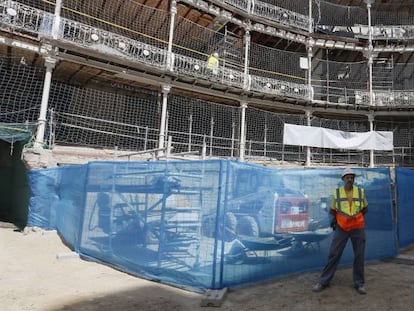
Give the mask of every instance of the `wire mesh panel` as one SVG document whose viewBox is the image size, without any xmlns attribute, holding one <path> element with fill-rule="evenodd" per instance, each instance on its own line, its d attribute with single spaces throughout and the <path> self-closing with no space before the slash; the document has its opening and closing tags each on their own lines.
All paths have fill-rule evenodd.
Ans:
<svg viewBox="0 0 414 311">
<path fill-rule="evenodd" d="M 21 51 L 13 57 L 0 55 L 0 117 L 0 139 L 8 142 L 12 144 L 17 141 L 29 141 L 34 135 L 39 116 L 42 97 L 44 73 L 43 69 L 28 64 L 29 60 L 28 55 Z"/>
<path fill-rule="evenodd" d="M 314 100 L 325 100 L 336 103 L 345 104 L 356 104 L 356 91 L 363 90 L 367 90 L 368 76 L 368 65 L 366 61 L 360 62 L 338 62 L 316 58 L 312 58 L 312 86 L 314 90 Z"/>
<path fill-rule="evenodd" d="M 174 28 L 173 46 L 174 60 L 174 70 L 180 73 L 223 83 L 224 84 L 232 84 L 242 88 L 244 79 L 243 75 L 244 71 L 244 64 L 243 59 L 244 47 L 242 39 L 226 31 L 225 27 L 218 31 L 204 27 L 178 16 Z"/>
<path fill-rule="evenodd" d="M 309 95 L 309 90 L 306 83 L 306 71 L 300 68 L 300 61 L 301 57 L 305 57 L 306 54 L 289 52 L 268 47 L 254 43 L 250 44 L 249 59 L 249 71 L 251 78 L 250 89 L 264 93 L 273 94 L 290 97 L 307 99 Z"/>
<path fill-rule="evenodd" d="M 414 25 L 414 18 L 411 12 L 412 7 L 410 4 L 406 4 L 402 3 L 381 3 L 380 7 L 374 7 L 372 11 L 372 25 L 377 25 L 381 26 L 388 25 Z M 404 32 L 400 35 L 405 37 Z"/>
<path fill-rule="evenodd" d="M 326 1 L 316 1 L 317 8 L 313 10 L 313 12 L 315 23 L 316 28 L 325 29 L 321 26 L 343 26 L 350 27 L 356 25 L 367 25 L 368 17 L 367 9 L 360 7 L 339 5 Z"/>
<path fill-rule="evenodd" d="M 195 151 L 201 154 L 204 145 L 206 149 L 206 155 L 211 156 L 223 156 L 232 157 L 236 155 L 238 147 L 239 112 L 239 108 L 230 106 L 220 105 L 212 102 L 180 96 L 170 96 L 168 106 L 168 133 L 172 138 L 174 147 L 173 152 L 190 152 Z"/>
<path fill-rule="evenodd" d="M 143 150 L 155 148 L 158 139 L 159 121 L 158 95 L 144 90 L 141 96 L 130 96 L 87 88 L 77 87 L 54 82 L 51 89 L 49 108 L 53 110 L 52 116 L 55 128 L 55 140 L 59 143 L 68 143 L 77 145 L 116 148 L 127 150 Z"/>
<path fill-rule="evenodd" d="M 303 125 L 305 121 L 304 115 L 291 115 L 279 113 L 274 113 L 253 108 L 248 108 L 246 111 L 246 158 L 268 158 L 285 161 L 299 161 L 303 159 L 301 155 L 302 152 L 300 147 L 294 146 L 283 146 L 283 134 L 284 124 L 287 123 Z"/>
<path fill-rule="evenodd" d="M 56 81 L 52 83 L 49 105 L 47 136 L 51 147 L 54 143 L 105 148 L 118 148 L 124 150 L 147 150 L 158 147 L 161 93 L 140 89 L 129 90 L 115 84 L 105 84 L 106 92 L 95 88 L 74 86 Z M 207 156 L 239 156 L 240 111 L 238 107 L 220 105 L 212 102 L 176 95 L 169 97 L 167 106 L 169 111 L 166 135 L 172 136 L 174 152 L 202 152 L 204 145 Z M 20 57 L 12 59 L 3 57 L 1 64 L 3 74 L 0 78 L 2 89 L 0 111 L 1 123 L 35 123 L 39 116 L 44 70 L 24 63 Z M 246 142 L 245 149 L 247 158 L 261 157 L 286 161 L 303 162 L 306 158 L 306 147 L 282 145 L 283 123 L 289 123 L 301 125 L 306 124 L 304 115 L 293 115 L 270 112 L 249 107 L 246 111 Z M 410 165 L 413 161 L 412 123 L 408 122 L 388 122 L 375 120 L 374 124 L 378 130 L 394 131 L 394 152 L 376 153 L 376 163 L 380 165 L 393 164 Z M 346 163 L 365 164 L 370 161 L 367 153 L 333 150 L 324 150 L 312 149 L 312 163 Z M 351 126 L 336 119 L 318 121 L 314 117 L 312 125 L 347 131 L 368 131 L 367 121 L 357 121 L 363 125 Z M 393 99 L 387 95 L 388 100 Z"/>
<path fill-rule="evenodd" d="M 169 15 L 166 11 L 144 6 L 133 1 L 102 1 L 88 2 L 76 0 L 66 0 L 61 13 L 62 18 L 59 33 L 59 39 L 104 53 L 126 58 L 162 68 L 166 66 L 166 51 L 168 43 L 169 23 Z"/>
<path fill-rule="evenodd" d="M 312 148 L 311 151 L 312 161 L 322 163 L 332 164 L 337 163 L 346 163 L 361 166 L 367 165 L 369 162 L 369 151 L 361 151 L 345 149 Z M 313 117 L 311 121 L 311 126 L 313 126 L 348 132 L 365 132 L 369 131 L 369 124 L 367 120 L 335 120 Z"/>
<path fill-rule="evenodd" d="M 377 131 L 388 131 L 392 128 L 393 135 L 394 150 L 390 151 L 386 153 L 378 154 L 376 152 L 376 163 L 380 165 L 385 165 L 388 163 L 394 163 L 395 165 L 406 166 L 411 166 L 414 161 L 413 151 L 414 141 L 414 123 L 411 121 L 406 122 L 390 121 L 376 121 L 373 128 Z"/>
<path fill-rule="evenodd" d="M 13 58 L 2 56 L 0 59 L 0 69 L 1 73 L 0 78 L 0 122 L 6 122 L 10 123 L 14 122 L 21 123 L 38 121 L 42 94 L 44 74 L 44 70 L 33 66 L 27 65 L 23 54 L 21 57 Z"/>
<path fill-rule="evenodd" d="M 293 27 L 308 30 L 310 22 L 308 10 L 308 5 L 303 5 L 303 1 L 298 0 L 292 1 L 267 0 L 265 1 L 252 1 L 252 14 L 276 22 Z"/>
<path fill-rule="evenodd" d="M 249 60 L 249 70 L 252 75 L 258 75 L 271 78 L 278 80 L 305 84 L 305 71 L 300 68 L 300 57 L 306 57 L 305 54 L 289 52 L 268 47 L 258 44 L 252 43 L 250 47 Z"/>
<path fill-rule="evenodd" d="M 316 117 L 312 117 L 311 124 L 313 126 L 317 126 L 335 130 L 338 130 L 352 132 L 361 132 L 368 131 L 369 129 L 369 124 L 367 120 L 345 120 L 337 119 L 335 120 Z"/>
<path fill-rule="evenodd" d="M 277 146 L 281 141 L 280 137 L 277 137 L 277 134 L 281 134 L 281 129 L 283 126 L 277 118 L 273 118 L 272 114 L 252 108 L 246 110 L 246 157 L 265 157 L 267 156 L 277 158 L 278 154 L 274 152 L 281 149 L 281 148 Z M 267 150 L 267 146 L 273 143 L 273 148 L 268 148 L 271 150 Z M 278 123 L 273 123 L 278 121 Z"/>
<path fill-rule="evenodd" d="M 209 29 L 191 21 L 181 17 L 177 17 L 174 27 L 174 52 L 179 54 L 207 60 L 207 56 L 219 51 L 220 45 L 224 40 L 224 35 L 212 29 Z"/>
<path fill-rule="evenodd" d="M 169 14 L 164 10 L 159 10 L 152 7 L 148 7 L 131 0 L 123 1 L 117 0 L 108 2 L 103 0 L 93 1 L 93 2 L 77 0 L 63 0 L 62 17 L 117 34 L 156 46 L 164 46 L 168 42 Z"/>
<path fill-rule="evenodd" d="M 394 90 L 398 90 L 405 91 L 410 91 L 414 90 L 414 83 L 413 79 L 414 73 L 414 63 L 394 63 L 393 66 L 393 84 Z"/>
<path fill-rule="evenodd" d="M 274 5 L 291 11 L 294 12 L 300 13 L 304 15 L 308 15 L 309 10 L 308 3 L 302 0 L 293 0 L 289 1 L 279 0 L 263 0 L 262 2 Z"/>
</svg>

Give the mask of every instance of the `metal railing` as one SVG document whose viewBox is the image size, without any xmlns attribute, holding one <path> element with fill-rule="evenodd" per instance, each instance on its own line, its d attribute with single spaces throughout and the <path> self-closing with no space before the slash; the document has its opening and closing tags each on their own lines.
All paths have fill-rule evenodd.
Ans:
<svg viewBox="0 0 414 311">
<path fill-rule="evenodd" d="M 113 56 L 144 64 L 152 68 L 167 70 L 168 51 L 166 42 L 159 42 L 160 47 L 82 23 L 61 17 L 59 28 L 58 39 L 64 42 L 69 43 Z M 305 83 L 299 83 L 287 82 L 259 75 L 260 71 L 250 68 L 256 74 L 247 74 L 243 67 L 236 67 L 231 63 L 224 63 L 220 65 L 216 73 L 212 73 L 207 67 L 206 61 L 176 53 L 171 55 L 173 62 L 172 71 L 178 75 L 206 80 L 246 90 L 251 90 L 265 94 L 276 95 L 309 100 L 309 85 Z M 51 37 L 53 14 L 14 1 L 0 2 L 0 23 L 5 26 L 37 34 L 44 37 Z M 367 98 L 367 90 L 354 90 L 316 84 L 312 86 L 315 101 L 320 100 L 335 103 L 357 105 L 369 105 Z M 391 92 L 374 94 L 373 105 L 384 106 L 409 105 L 414 96 L 414 92 L 408 91 L 389 91 Z"/>
<path fill-rule="evenodd" d="M 168 53 L 167 44 L 163 42 L 164 48 L 162 48 L 72 20 L 62 18 L 59 27 L 58 39 L 65 42 L 103 53 L 139 62 L 148 66 L 165 70 L 170 70 L 167 66 Z M 258 75 L 246 74 L 243 69 L 230 64 L 219 66 L 217 73 L 212 73 L 207 67 L 206 62 L 196 58 L 176 54 L 172 54 L 173 64 L 172 69 L 174 73 L 181 76 L 198 78 L 242 89 L 251 90 L 266 94 L 277 95 L 308 100 L 310 91 L 307 84 L 296 83 L 278 80 Z M 6 2 L 0 3 L 0 27 L 12 28 L 37 34 L 46 38 L 51 36 L 51 28 L 53 17 L 50 13 L 26 6 L 14 1 L 8 1 L 6 7 Z M 259 157 L 277 159 L 283 161 L 287 159 L 302 162 L 305 158 L 304 151 L 299 148 L 290 149 L 275 142 L 260 142 L 248 141 L 246 148 L 247 157 Z M 211 137 L 208 143 L 208 137 L 203 137 L 203 143 L 187 145 L 185 141 L 180 142 L 178 138 L 176 144 L 184 146 L 177 149 L 193 151 L 196 146 L 198 150 L 205 144 L 211 148 L 210 156 L 233 156 L 239 151 L 236 146 L 240 143 L 234 140 L 230 141 L 221 137 Z M 326 97 L 328 101 L 334 97 L 338 103 L 342 101 L 346 104 L 365 105 L 369 104 L 369 93 L 365 90 L 352 90 L 350 95 L 348 89 L 315 86 L 314 90 L 321 89 L 314 93 L 322 98 L 324 89 L 328 91 Z M 374 105 L 381 106 L 388 106 L 411 105 L 414 99 L 414 92 L 406 91 L 374 91 L 373 96 Z M 334 158 L 336 163 L 343 158 L 346 163 L 367 163 L 365 154 L 347 152 L 346 156 L 332 151 L 325 151 L 313 154 L 314 159 L 321 161 Z M 413 149 L 406 147 L 400 147 L 401 151 L 397 148 L 391 153 L 381 153 L 376 156 L 379 161 L 398 163 L 406 161 L 412 162 L 411 155 Z M 173 136 L 188 136 L 188 133 L 177 133 Z M 147 138 L 141 136 L 140 140 L 145 142 Z M 6 10 L 11 8 L 15 11 Z"/>
</svg>

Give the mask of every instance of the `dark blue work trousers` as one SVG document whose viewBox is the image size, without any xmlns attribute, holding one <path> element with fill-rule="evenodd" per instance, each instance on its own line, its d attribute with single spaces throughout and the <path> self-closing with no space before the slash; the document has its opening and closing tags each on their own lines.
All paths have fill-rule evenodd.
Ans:
<svg viewBox="0 0 414 311">
<path fill-rule="evenodd" d="M 348 231 L 349 232 L 343 230 L 338 226 L 337 226 L 333 236 L 329 252 L 327 264 L 325 266 L 320 277 L 320 285 L 328 286 L 334 275 L 341 258 L 344 249 L 347 243 L 348 239 L 351 239 L 354 254 L 353 269 L 353 282 L 356 287 L 363 286 L 365 282 L 364 275 L 365 248 L 366 240 L 365 229 L 356 229 Z"/>
</svg>

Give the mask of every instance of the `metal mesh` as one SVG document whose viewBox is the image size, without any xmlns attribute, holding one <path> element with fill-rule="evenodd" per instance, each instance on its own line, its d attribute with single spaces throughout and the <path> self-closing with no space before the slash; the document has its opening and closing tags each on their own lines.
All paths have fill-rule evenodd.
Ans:
<svg viewBox="0 0 414 311">
<path fill-rule="evenodd" d="M 325 1 L 316 1 L 317 7 L 313 10 L 313 14 L 316 26 L 346 26 L 350 27 L 356 25 L 367 25 L 368 18 L 367 11 L 365 8 L 349 6 L 345 6 L 332 3 Z"/>
<path fill-rule="evenodd" d="M 53 81 L 50 95 L 47 134 L 50 146 L 56 143 L 121 149 L 126 150 L 146 150 L 156 148 L 158 144 L 162 93 L 136 88 L 128 87 L 118 83 L 106 84 L 106 92 L 92 87 L 80 87 Z M 240 107 L 221 105 L 213 102 L 182 95 L 169 95 L 167 105 L 168 115 L 166 135 L 172 137 L 174 152 L 196 152 L 200 154 L 205 147 L 207 156 L 218 156 L 235 157 L 239 156 L 240 132 Z M 306 158 L 306 148 L 283 145 L 283 123 L 306 125 L 305 114 L 291 114 L 270 112 L 251 107 L 246 110 L 246 157 L 252 159 L 272 159 L 283 161 L 303 162 Z M 0 80 L 2 90 L 0 122 L 36 122 L 39 113 L 43 81 L 44 70 L 20 63 L 20 58 L 11 59 L 3 57 L 1 63 L 3 75 Z M 376 130 L 394 131 L 394 152 L 376 154 L 376 164 L 402 163 L 412 163 L 413 127 L 412 122 L 398 122 L 374 121 Z M 312 149 L 312 163 L 344 163 L 365 164 L 369 162 L 369 155 L 365 153 L 336 150 L 322 150 Z M 314 117 L 311 125 L 346 131 L 369 131 L 368 120 L 356 120 L 322 119 Z"/>
<path fill-rule="evenodd" d="M 244 39 L 234 35 L 225 28 L 218 31 L 203 27 L 181 17 L 176 17 L 174 33 L 172 71 L 183 76 L 203 79 L 242 89 L 285 97 L 308 99 L 309 92 L 306 79 L 306 71 L 300 68 L 300 61 L 304 54 L 279 50 L 252 43 L 249 47 L 249 76 L 244 75 Z M 119 93 L 116 86 L 107 85 L 105 91 L 53 82 L 48 115 L 50 144 L 54 142 L 133 150 L 151 148 L 157 145 L 159 133 L 161 93 L 143 90 L 129 94 Z M 161 9 L 150 8 L 132 1 L 108 3 L 104 1 L 92 2 L 69 0 L 63 2 L 61 27 L 58 38 L 67 44 L 72 44 L 114 57 L 136 61 L 151 67 L 166 68 L 168 36 L 170 18 L 164 2 Z M 233 156 L 238 153 L 240 125 L 239 108 L 222 106 L 212 102 L 198 101 L 186 96 L 169 96 L 167 134 L 172 136 L 178 151 L 198 151 L 203 144 L 208 147 L 207 154 L 214 156 Z M 1 122 L 35 122 L 38 117 L 44 70 L 24 64 L 25 58 L 23 53 L 21 58 L 2 58 L 1 95 Z M 370 104 L 367 90 L 367 62 L 340 63 L 330 60 L 329 56 L 325 59 L 312 58 L 312 84 L 315 99 L 339 104 L 364 105 Z M 304 148 L 279 146 L 281 136 L 275 137 L 272 132 L 282 133 L 279 123 L 280 114 L 266 112 L 255 113 L 247 111 L 247 124 L 246 151 L 249 156 L 303 161 Z M 392 60 L 386 60 L 381 68 L 379 59 L 375 64 L 373 80 L 373 105 L 395 107 L 411 105 L 414 96 L 411 76 L 414 69 L 412 63 L 394 64 Z M 51 19 L 55 2 L 37 1 L 2 1 L 0 5 L 1 27 L 13 27 L 14 31 L 47 37 L 51 35 Z M 336 21 L 355 22 L 360 14 L 349 7 L 337 7 L 322 1 L 313 3 L 320 5 L 319 15 L 325 8 L 328 16 L 341 11 Z M 384 163 L 406 158 L 404 154 L 413 147 L 406 134 L 401 134 L 401 149 L 395 151 L 392 157 L 385 155 Z M 276 1 L 264 3 L 303 13 L 308 9 L 298 9 L 299 2 L 283 2 Z M 214 51 L 218 53 L 218 67 L 216 73 L 208 67 L 209 57 Z M 391 123 L 389 128 L 399 135 L 399 131 Z M 356 163 L 365 163 L 365 154 L 362 160 L 351 160 Z M 43 60 L 37 60 L 35 65 L 42 66 Z M 180 114 L 185 112 L 185 118 L 180 118 Z M 339 154 L 330 158 L 339 159 Z"/>
<path fill-rule="evenodd" d="M 117 1 L 93 1 L 65 0 L 61 11 L 62 18 L 59 33 L 60 40 L 91 49 L 101 53 L 113 55 L 148 64 L 154 67 L 164 67 L 166 63 L 166 50 L 168 42 L 169 16 L 168 12 L 144 6 L 133 1 L 128 0 L 121 3 Z"/>
<path fill-rule="evenodd" d="M 245 75 L 244 60 L 245 46 L 242 39 L 227 31 L 226 26 L 218 31 L 201 26 L 181 17 L 176 17 L 173 41 L 172 70 L 178 74 L 197 79 L 204 79 L 239 88 L 245 88 L 264 93 L 304 99 L 309 99 L 309 93 L 305 71 L 298 64 L 305 54 L 273 49 L 253 43 L 249 47 L 249 76 Z M 62 9 L 63 16 L 58 36 L 59 40 L 114 57 L 126 59 L 160 69 L 167 69 L 167 55 L 169 16 L 168 12 L 129 2 L 114 2 L 100 10 L 96 9 L 102 2 L 92 5 L 77 1 L 66 1 Z M 347 63 L 325 62 L 314 57 L 312 64 L 312 81 L 316 100 L 328 100 L 328 102 L 362 105 L 370 104 L 366 92 L 367 62 Z M 7 13 L 5 2 L 0 5 L 2 12 L 2 22 L 15 28 L 34 32 L 42 37 L 50 37 L 53 14 L 16 2 L 10 1 L 19 13 L 14 17 Z M 396 67 L 404 65 L 395 65 L 395 71 L 391 66 L 386 83 L 394 85 L 386 89 L 373 87 L 376 92 L 374 105 L 385 106 L 407 105 L 414 96 L 406 90 L 412 88 L 410 76 L 411 65 L 401 69 Z M 211 71 L 208 65 L 210 54 L 218 52 L 218 69 Z M 373 72 L 374 84 L 384 83 L 381 79 L 382 72 Z M 111 14 L 114 10 L 129 12 L 121 17 Z M 404 93 L 383 93 L 403 89 Z M 36 20 L 34 29 L 27 20 Z M 350 66 L 350 73 L 346 73 L 346 66 Z M 155 28 L 155 21 L 160 21 L 160 25 Z M 140 15 L 139 21 L 133 17 Z"/>
<path fill-rule="evenodd" d="M 355 90 L 367 90 L 368 72 L 368 65 L 366 61 L 358 62 L 338 62 L 330 60 L 316 58 L 312 58 L 312 86 L 314 90 L 314 100 L 326 100 L 331 102 L 351 104 L 355 104 Z"/>
<path fill-rule="evenodd" d="M 98 28 L 109 31 L 116 34 L 124 35 L 132 39 L 139 39 L 141 42 L 146 40 L 156 45 L 156 42 L 164 41 L 168 41 L 169 15 L 166 11 L 144 6 L 131 0 L 126 0 L 121 3 L 118 1 L 112 1 L 98 0 L 94 2 L 77 0 L 63 0 L 62 17 L 88 25 L 93 25 Z"/>
<path fill-rule="evenodd" d="M 213 30 L 201 26 L 193 22 L 182 17 L 177 17 L 174 27 L 175 32 L 174 35 L 174 52 L 182 55 L 189 56 L 207 61 L 207 56 L 219 51 L 220 46 L 224 40 L 224 35 Z"/>
<path fill-rule="evenodd" d="M 300 68 L 300 58 L 306 56 L 305 54 L 290 52 L 264 46 L 253 42 L 250 47 L 249 61 L 251 74 L 275 79 L 276 80 L 286 81 L 300 83 L 304 83 L 305 77 L 305 71 Z"/>
<path fill-rule="evenodd" d="M 178 16 L 175 24 L 173 45 L 174 61 L 174 70 L 180 73 L 197 77 L 207 78 L 212 81 L 243 87 L 243 83 L 244 79 L 243 75 L 244 69 L 243 54 L 244 48 L 242 40 L 234 35 L 225 31 L 222 33 L 204 27 Z M 209 64 L 210 58 L 213 54 L 217 60 L 217 64 L 212 69 Z"/>
<path fill-rule="evenodd" d="M 309 21 L 308 6 L 303 6 L 303 1 L 288 1 L 269 0 L 265 1 L 256 1 L 252 2 L 252 14 L 272 21 L 276 21 L 282 24 L 297 28 L 306 30 L 309 28 L 310 20 Z"/>
<path fill-rule="evenodd" d="M 204 144 L 207 149 L 207 155 L 212 156 L 235 156 L 238 146 L 239 108 L 230 106 L 220 105 L 215 103 L 183 96 L 170 96 L 168 106 L 168 135 L 171 136 L 174 143 L 174 153 L 181 152 L 190 152 L 197 151 L 200 155 Z"/>
<path fill-rule="evenodd" d="M 159 118 L 157 94 L 143 90 L 141 95 L 136 96 L 118 94 L 114 92 L 105 92 L 89 88 L 82 88 L 59 83 L 52 84 L 49 107 L 52 113 L 50 117 L 54 128 L 54 138 L 56 143 L 66 143 L 84 146 L 89 146 L 135 150 L 155 149 L 158 138 Z"/>
<path fill-rule="evenodd" d="M 372 24 L 381 26 L 382 25 L 414 25 L 414 17 L 411 11 L 412 6 L 410 5 L 393 4 L 387 3 L 381 3 L 381 7 L 372 10 Z"/>
<path fill-rule="evenodd" d="M 308 15 L 309 13 L 308 3 L 302 0 L 292 0 L 288 1 L 282 0 L 264 0 L 260 2 L 262 2 L 274 5 L 281 8 L 284 8 L 293 12 L 296 12 L 304 15 Z"/>
<path fill-rule="evenodd" d="M 34 122 L 38 119 L 39 115 L 42 92 L 44 75 L 44 70 L 25 64 L 26 62 L 24 55 L 20 57 L 14 58 L 4 57 L 0 57 L 0 84 L 1 88 L 0 97 L 0 117 L 2 122 L 17 123 Z"/>
<path fill-rule="evenodd" d="M 269 112 L 254 108 L 249 108 L 246 112 L 246 157 L 251 158 L 266 159 L 270 158 L 282 161 L 299 161 L 304 158 L 300 147 L 294 146 L 283 146 L 283 127 L 285 122 L 288 123 L 303 125 L 304 123 L 304 115 L 294 115 L 275 113 Z"/>
</svg>

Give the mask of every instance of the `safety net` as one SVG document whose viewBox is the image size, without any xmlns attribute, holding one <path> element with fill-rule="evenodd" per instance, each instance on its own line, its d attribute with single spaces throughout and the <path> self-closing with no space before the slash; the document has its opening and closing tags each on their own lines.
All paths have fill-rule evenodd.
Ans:
<svg viewBox="0 0 414 311">
<path fill-rule="evenodd" d="M 321 269 L 326 262 L 328 249 L 332 236 L 328 211 L 335 187 L 342 185 L 340 168 L 279 169 L 229 160 L 202 161 L 92 162 L 82 165 L 33 170 L 28 173 L 31 191 L 28 225 L 58 230 L 62 236 L 81 256 L 107 264 L 138 276 L 193 290 L 215 289 L 257 282 L 274 277 Z M 374 260 L 393 257 L 397 252 L 390 175 L 388 168 L 360 168 L 356 170 L 356 185 L 364 187 L 369 204 L 369 212 L 366 216 L 367 241 L 366 260 Z M 341 260 L 341 265 L 350 265 L 353 259 L 352 247 L 349 242 Z"/>
<path fill-rule="evenodd" d="M 414 200 L 414 194 L 413 190 L 414 182 L 414 170 L 405 168 L 396 168 L 396 184 L 397 196 L 398 214 L 397 218 L 398 228 L 397 226 L 398 234 L 399 247 L 406 247 L 414 242 L 414 229 L 413 225 L 414 215 L 414 209 L 412 208 Z"/>
</svg>

